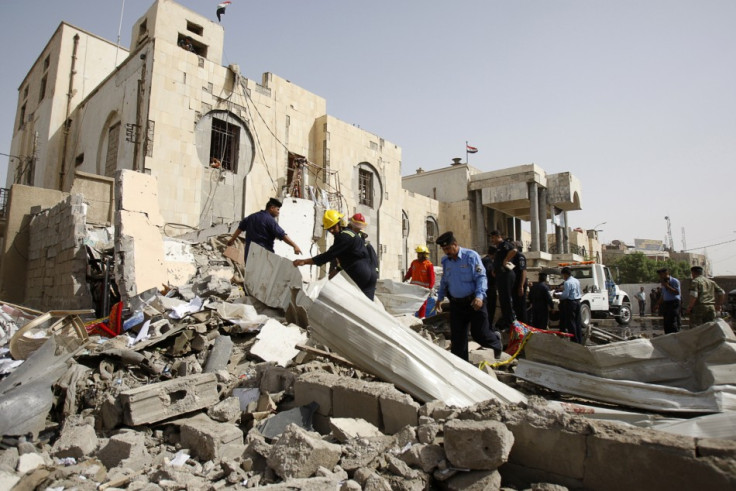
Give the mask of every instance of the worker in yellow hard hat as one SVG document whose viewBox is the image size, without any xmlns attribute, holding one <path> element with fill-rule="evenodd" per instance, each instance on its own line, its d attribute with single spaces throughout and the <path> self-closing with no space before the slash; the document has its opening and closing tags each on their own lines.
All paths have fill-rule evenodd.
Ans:
<svg viewBox="0 0 736 491">
<path fill-rule="evenodd" d="M 403 279 L 405 281 L 411 279 L 410 283 L 421 286 L 430 290 L 434 287 L 435 281 L 435 276 L 434 267 L 429 258 L 429 249 L 424 245 L 418 245 L 415 250 L 417 254 L 417 258 L 412 262 Z M 426 299 L 424 303 L 416 314 L 417 317 L 424 318 L 426 314 L 426 305 L 427 303 Z"/>
<path fill-rule="evenodd" d="M 293 264 L 297 267 L 304 265 L 315 265 L 320 266 L 333 260 L 337 259 L 341 267 L 371 301 L 373 300 L 378 276 L 376 269 L 373 265 L 363 237 L 355 231 L 343 225 L 342 219 L 344 215 L 336 210 L 326 210 L 323 216 L 323 228 L 335 236 L 333 245 L 325 252 L 311 258 L 294 260 Z"/>
</svg>

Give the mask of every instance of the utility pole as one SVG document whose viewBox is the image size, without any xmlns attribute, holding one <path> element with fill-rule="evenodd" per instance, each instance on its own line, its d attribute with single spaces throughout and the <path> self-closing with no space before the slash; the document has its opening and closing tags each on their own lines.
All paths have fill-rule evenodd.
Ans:
<svg viewBox="0 0 736 491">
<path fill-rule="evenodd" d="M 673 238 L 671 228 L 671 223 L 670 218 L 669 216 L 665 216 L 665 218 L 667 225 L 666 243 L 665 246 L 669 248 L 670 251 L 672 251 L 674 247 L 673 244 Z"/>
<path fill-rule="evenodd" d="M 687 250 L 686 238 L 685 227 L 682 227 L 681 231 L 682 233 L 682 245 L 683 251 Z"/>
</svg>

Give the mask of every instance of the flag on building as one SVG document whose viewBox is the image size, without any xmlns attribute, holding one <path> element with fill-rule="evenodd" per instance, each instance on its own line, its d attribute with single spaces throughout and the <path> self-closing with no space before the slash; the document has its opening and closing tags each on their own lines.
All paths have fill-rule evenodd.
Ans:
<svg viewBox="0 0 736 491">
<path fill-rule="evenodd" d="M 467 153 L 477 153 L 478 151 L 477 147 L 474 147 L 466 144 L 466 149 Z"/>
<path fill-rule="evenodd" d="M 221 19 L 221 17 L 225 12 L 226 8 L 230 3 L 231 5 L 231 1 L 226 1 L 219 4 L 218 4 L 216 13 L 218 20 L 219 23 Z"/>
</svg>

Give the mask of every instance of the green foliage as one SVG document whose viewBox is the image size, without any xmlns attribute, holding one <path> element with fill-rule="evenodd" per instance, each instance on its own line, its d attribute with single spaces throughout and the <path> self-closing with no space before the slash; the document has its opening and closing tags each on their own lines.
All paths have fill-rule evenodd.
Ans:
<svg viewBox="0 0 736 491">
<path fill-rule="evenodd" d="M 666 267 L 670 269 L 670 275 L 681 280 L 690 277 L 689 264 L 685 261 L 675 261 L 671 259 L 663 260 L 654 260 L 646 257 L 643 253 L 638 253 L 624 255 L 612 267 L 613 271 L 618 270 L 619 277 L 617 283 L 659 283 L 659 278 L 656 271 L 661 268 Z"/>
</svg>

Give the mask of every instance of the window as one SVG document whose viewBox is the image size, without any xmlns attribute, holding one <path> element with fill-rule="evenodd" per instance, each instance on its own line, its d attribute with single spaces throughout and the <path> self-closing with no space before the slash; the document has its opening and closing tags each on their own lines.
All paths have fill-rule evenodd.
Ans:
<svg viewBox="0 0 736 491">
<path fill-rule="evenodd" d="M 39 102 L 43 100 L 45 96 L 46 89 L 47 83 L 47 76 L 44 76 L 41 81 L 41 83 L 39 93 Z"/>
<path fill-rule="evenodd" d="M 409 219 L 408 215 L 405 210 L 404 212 L 402 209 L 402 237 L 404 238 L 408 237 L 409 231 Z"/>
<path fill-rule="evenodd" d="M 187 21 L 187 30 L 201 36 L 203 35 L 203 27 L 190 21 Z"/>
<path fill-rule="evenodd" d="M 43 63 L 43 69 L 44 71 L 48 70 L 48 69 L 50 65 L 50 55 L 46 57 Z"/>
<path fill-rule="evenodd" d="M 206 58 L 208 49 L 208 46 L 194 39 L 187 35 L 182 34 L 178 34 L 177 45 L 183 49 L 194 53 L 201 57 Z M 201 63 L 203 66 L 203 61 Z"/>
<path fill-rule="evenodd" d="M 27 98 L 28 94 L 29 87 L 27 86 L 25 86 L 23 90 L 23 99 L 25 100 Z"/>
<path fill-rule="evenodd" d="M 359 169 L 359 184 L 358 189 L 359 199 L 359 203 L 373 208 L 373 175 L 369 170 Z"/>
<path fill-rule="evenodd" d="M 118 147 L 119 143 L 120 123 L 116 123 L 109 129 L 105 165 L 105 175 L 109 177 L 113 177 L 114 173 L 117 169 Z"/>
<path fill-rule="evenodd" d="M 80 166 L 84 161 L 84 153 L 82 153 L 78 155 L 77 156 L 75 159 L 75 166 Z"/>
<path fill-rule="evenodd" d="M 230 171 L 237 172 L 238 157 L 239 149 L 240 126 L 217 118 L 212 118 L 212 124 L 210 148 L 210 161 L 217 159 L 221 164 L 221 168 Z"/>
<path fill-rule="evenodd" d="M 23 127 L 25 121 L 26 111 L 26 104 L 23 104 L 20 109 L 19 120 L 18 127 L 19 129 Z"/>
</svg>

